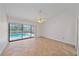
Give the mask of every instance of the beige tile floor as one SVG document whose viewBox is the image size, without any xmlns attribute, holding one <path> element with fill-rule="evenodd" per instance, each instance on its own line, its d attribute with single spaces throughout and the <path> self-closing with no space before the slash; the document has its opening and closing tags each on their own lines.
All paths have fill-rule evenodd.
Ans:
<svg viewBox="0 0 79 59">
<path fill-rule="evenodd" d="M 14 42 L 10 42 L 7 48 L 6 48 L 2 54 L 2 56 L 72 56 L 76 55 L 76 51 L 74 47 L 70 45 L 66 44 L 53 40 L 45 38 L 38 38 L 34 39 L 36 38 L 32 38 L 30 39 L 22 40 Z"/>
</svg>

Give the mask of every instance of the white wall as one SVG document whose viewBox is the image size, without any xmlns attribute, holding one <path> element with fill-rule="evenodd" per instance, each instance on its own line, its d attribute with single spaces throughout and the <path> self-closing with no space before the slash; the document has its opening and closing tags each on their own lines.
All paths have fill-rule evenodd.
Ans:
<svg viewBox="0 0 79 59">
<path fill-rule="evenodd" d="M 62 12 L 58 15 L 53 18 L 47 20 L 47 22 L 43 24 L 43 36 L 47 37 L 48 38 L 54 39 L 58 41 L 60 41 L 74 45 L 76 44 L 75 33 L 75 25 L 76 15 L 74 11 L 76 10 L 71 9 L 67 9 L 69 10 L 64 10 L 66 11 Z"/>
<path fill-rule="evenodd" d="M 78 16 L 77 21 L 78 19 L 77 25 L 78 23 L 78 31 L 77 36 L 78 34 L 78 38 L 77 42 L 78 40 L 77 47 L 77 54 L 79 57 L 79 4 L 78 6 L 78 13 L 77 14 Z"/>
<path fill-rule="evenodd" d="M 0 3 L 0 54 L 1 54 L 3 50 L 4 50 L 8 43 L 8 24 L 5 12 L 4 8 Z"/>
<path fill-rule="evenodd" d="M 79 57 L 79 14 L 78 15 L 78 41 L 77 39 L 78 43 L 76 44 L 78 44 L 77 47 L 77 54 Z M 77 12 L 79 13 L 79 11 Z"/>
</svg>

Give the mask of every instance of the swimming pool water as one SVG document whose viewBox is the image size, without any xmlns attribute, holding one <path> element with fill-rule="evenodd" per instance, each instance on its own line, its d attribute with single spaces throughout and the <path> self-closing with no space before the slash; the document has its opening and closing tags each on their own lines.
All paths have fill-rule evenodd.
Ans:
<svg viewBox="0 0 79 59">
<path fill-rule="evenodd" d="M 26 38 L 34 36 L 34 34 L 30 33 L 26 33 L 20 34 L 22 33 L 17 33 L 15 34 L 11 34 L 10 36 L 10 40 L 14 40 L 19 39 Z"/>
<path fill-rule="evenodd" d="M 25 34 L 11 34 L 10 36 L 11 38 L 21 36 L 32 36 L 32 34 L 27 34 L 29 33 Z"/>
</svg>

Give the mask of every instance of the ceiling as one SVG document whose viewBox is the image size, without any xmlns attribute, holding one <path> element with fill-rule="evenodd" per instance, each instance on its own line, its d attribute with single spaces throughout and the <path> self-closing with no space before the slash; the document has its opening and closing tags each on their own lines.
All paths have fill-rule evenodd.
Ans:
<svg viewBox="0 0 79 59">
<path fill-rule="evenodd" d="M 47 19 L 53 17 L 54 17 L 63 12 L 67 10 L 71 10 L 75 9 L 75 8 L 77 4 L 62 4 L 48 3 L 18 3 L 14 4 L 10 3 L 11 4 L 4 4 L 6 7 L 7 12 L 9 16 L 12 16 L 24 19 L 34 20 L 39 17 L 39 11 L 41 8 L 42 12 L 42 17 L 47 18 Z"/>
</svg>

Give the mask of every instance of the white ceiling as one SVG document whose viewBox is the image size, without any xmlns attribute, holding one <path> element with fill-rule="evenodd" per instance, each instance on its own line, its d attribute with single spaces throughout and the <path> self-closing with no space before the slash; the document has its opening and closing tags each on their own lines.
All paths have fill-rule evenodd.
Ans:
<svg viewBox="0 0 79 59">
<path fill-rule="evenodd" d="M 39 17 L 39 13 L 38 13 L 41 8 L 42 12 L 42 17 L 46 18 L 50 18 L 55 16 L 61 13 L 62 12 L 66 11 L 67 10 L 71 10 L 75 9 L 75 8 L 77 4 L 54 4 L 56 3 L 52 4 L 54 3 L 46 4 L 45 3 L 43 4 L 39 3 L 35 4 L 31 3 L 33 4 L 29 3 L 31 4 L 27 3 L 25 4 L 21 4 L 15 3 L 17 4 L 3 4 L 6 6 L 8 15 L 11 16 L 17 17 L 21 18 L 26 19 L 34 20 Z"/>
</svg>

